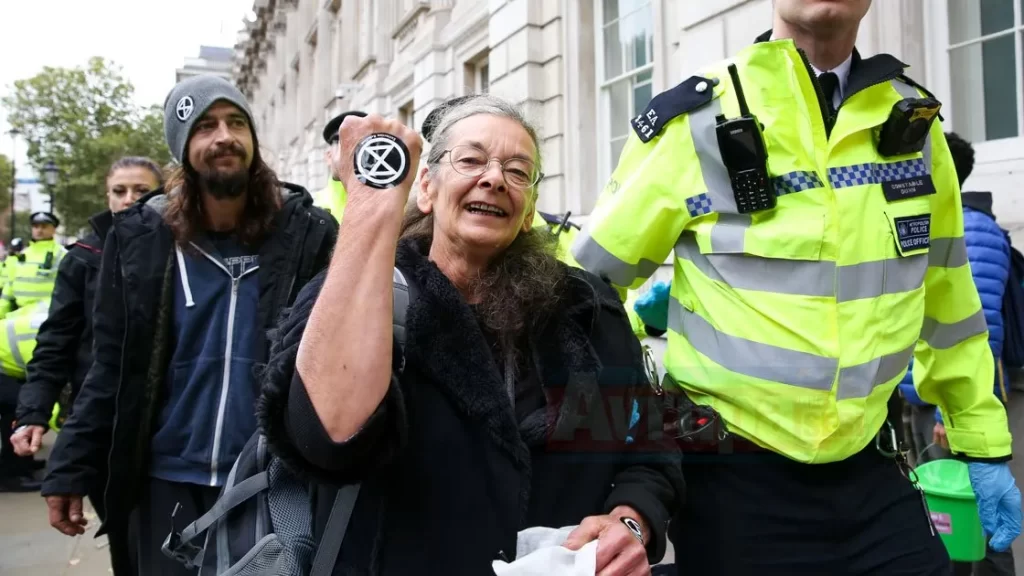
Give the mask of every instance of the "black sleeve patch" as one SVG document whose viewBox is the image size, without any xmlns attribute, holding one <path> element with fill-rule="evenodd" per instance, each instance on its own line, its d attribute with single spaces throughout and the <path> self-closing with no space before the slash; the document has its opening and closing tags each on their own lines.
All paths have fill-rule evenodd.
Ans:
<svg viewBox="0 0 1024 576">
<path fill-rule="evenodd" d="M 631 120 L 631 125 L 638 136 L 645 144 L 661 132 L 665 125 L 673 119 L 709 103 L 714 97 L 713 87 L 718 84 L 718 79 L 710 79 L 698 76 L 693 76 L 671 89 L 661 93 L 654 97 L 647 106 L 644 112 Z"/>
</svg>

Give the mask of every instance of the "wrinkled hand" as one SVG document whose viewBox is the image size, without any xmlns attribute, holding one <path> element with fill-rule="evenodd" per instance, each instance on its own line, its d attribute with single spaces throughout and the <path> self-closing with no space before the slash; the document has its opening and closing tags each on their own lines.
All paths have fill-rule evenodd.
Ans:
<svg viewBox="0 0 1024 576">
<path fill-rule="evenodd" d="M 947 451 L 949 450 L 949 446 L 945 428 L 942 423 L 936 423 L 933 429 L 933 444 L 940 446 Z"/>
<path fill-rule="evenodd" d="M 74 495 L 45 496 L 48 508 L 50 525 L 65 535 L 72 536 L 83 534 L 87 523 L 83 513 L 83 505 L 82 496 Z"/>
<path fill-rule="evenodd" d="M 970 462 L 968 467 L 971 483 L 977 498 L 980 519 L 985 532 L 990 536 L 989 547 L 998 553 L 1008 549 L 1016 537 L 1020 534 L 1022 521 L 1021 494 L 1016 484 L 1008 463 L 992 463 Z"/>
<path fill-rule="evenodd" d="M 609 515 L 592 516 L 585 518 L 576 529 L 569 534 L 563 546 L 571 550 L 578 550 L 591 541 L 598 540 L 598 546 L 596 556 L 596 576 L 645 576 L 651 573 L 646 549 L 620 520 L 623 515 L 637 520 L 643 527 L 645 541 L 649 541 L 649 532 L 642 517 L 634 511 L 623 513 L 618 508 Z"/>
<path fill-rule="evenodd" d="M 667 330 L 669 294 L 671 284 L 666 282 L 657 282 L 642 296 L 634 303 L 634 309 L 643 322 L 647 325 L 660 330 Z"/>
<path fill-rule="evenodd" d="M 11 436 L 11 443 L 17 456 L 30 456 L 35 454 L 40 450 L 43 437 L 46 431 L 46 427 L 35 425 L 30 425 L 19 429 Z"/>
<path fill-rule="evenodd" d="M 386 119 L 374 113 L 364 117 L 350 116 L 346 117 L 339 128 L 340 152 L 332 157 L 334 174 L 339 174 L 351 201 L 357 201 L 361 197 L 369 196 L 368 200 L 378 202 L 384 198 L 394 198 L 403 208 L 415 179 L 422 150 L 422 140 L 418 133 L 394 119 Z M 354 166 L 354 155 L 362 140 L 373 133 L 385 133 L 393 135 L 403 142 L 409 151 L 408 159 L 409 169 L 406 178 L 393 188 L 382 190 L 366 186 L 356 178 Z"/>
</svg>

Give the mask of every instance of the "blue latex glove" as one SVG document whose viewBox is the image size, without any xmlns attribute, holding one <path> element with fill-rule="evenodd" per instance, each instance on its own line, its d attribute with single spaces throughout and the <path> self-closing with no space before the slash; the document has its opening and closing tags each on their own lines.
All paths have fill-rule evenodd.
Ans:
<svg viewBox="0 0 1024 576">
<path fill-rule="evenodd" d="M 652 327 L 663 331 L 667 329 L 669 295 L 670 283 L 664 282 L 658 282 L 634 303 L 634 310 L 645 324 Z"/>
<path fill-rule="evenodd" d="M 1016 485 L 1008 463 L 989 463 L 969 462 L 968 467 L 970 480 L 977 499 L 980 519 L 986 534 L 990 536 L 989 547 L 998 553 L 1008 549 L 1016 537 L 1020 534 L 1022 521 L 1021 494 Z"/>
</svg>

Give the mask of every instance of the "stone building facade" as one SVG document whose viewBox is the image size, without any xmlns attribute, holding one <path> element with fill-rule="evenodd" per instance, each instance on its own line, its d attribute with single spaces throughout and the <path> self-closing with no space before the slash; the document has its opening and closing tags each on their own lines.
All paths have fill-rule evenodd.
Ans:
<svg viewBox="0 0 1024 576">
<path fill-rule="evenodd" d="M 540 209 L 583 217 L 591 210 L 629 131 L 628 119 L 641 111 L 652 96 L 675 85 L 700 67 L 740 50 L 771 25 L 771 0 L 255 0 L 256 20 L 248 24 L 236 49 L 234 78 L 251 99 L 265 154 L 282 177 L 316 190 L 327 180 L 321 131 L 327 119 L 344 110 L 357 109 L 397 117 L 418 129 L 427 113 L 446 97 L 487 90 L 524 105 L 541 132 L 546 178 L 541 187 Z M 889 51 L 911 66 L 910 75 L 930 88 L 944 104 L 945 125 L 976 141 L 978 166 L 965 187 L 995 191 L 997 214 L 1005 227 L 1024 222 L 1022 195 L 1024 164 L 1024 0 L 875 0 L 857 45 L 863 55 Z"/>
</svg>

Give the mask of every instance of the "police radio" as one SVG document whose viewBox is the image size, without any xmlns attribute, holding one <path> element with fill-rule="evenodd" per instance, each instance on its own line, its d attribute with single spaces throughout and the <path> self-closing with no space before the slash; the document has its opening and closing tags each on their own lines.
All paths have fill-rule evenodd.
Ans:
<svg viewBox="0 0 1024 576">
<path fill-rule="evenodd" d="M 749 112 L 736 67 L 733 63 L 728 69 L 738 100 L 741 117 L 728 120 L 721 114 L 716 117 L 716 131 L 722 159 L 728 171 L 738 212 L 744 214 L 771 209 L 776 206 L 777 198 L 768 175 L 766 146 L 763 137 L 761 123 Z"/>
</svg>

